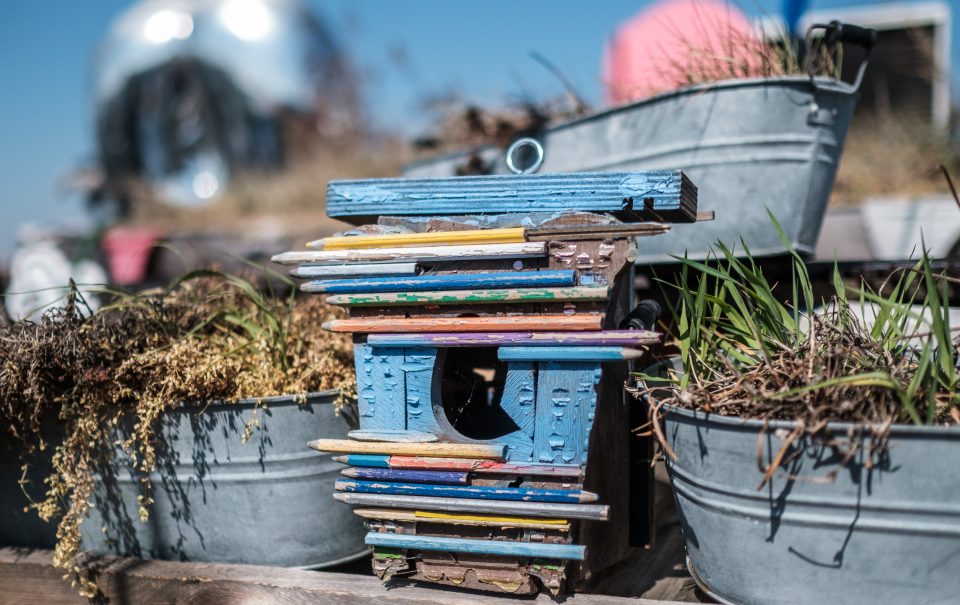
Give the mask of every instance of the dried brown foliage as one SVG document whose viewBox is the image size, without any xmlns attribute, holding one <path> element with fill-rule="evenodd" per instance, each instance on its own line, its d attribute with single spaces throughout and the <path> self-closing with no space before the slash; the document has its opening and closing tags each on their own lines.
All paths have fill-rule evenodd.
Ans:
<svg viewBox="0 0 960 605">
<path fill-rule="evenodd" d="M 74 563 L 80 548 L 80 525 L 90 508 L 97 466 L 114 451 L 114 442 L 119 438 L 140 472 L 154 469 L 158 436 L 153 431 L 162 412 L 197 402 L 226 401 L 341 388 L 341 404 L 355 393 L 350 339 L 321 330 L 319 325 L 335 313 L 315 297 L 297 301 L 262 296 L 238 278 L 209 273 L 203 277 L 187 280 L 170 290 L 120 298 L 95 314 L 83 313 L 84 303 L 74 292 L 65 308 L 49 312 L 38 322 L 21 322 L 0 328 L 0 414 L 9 435 L 22 444 L 25 455 L 53 447 L 53 473 L 47 480 L 46 498 L 32 505 L 45 521 L 59 520 L 54 564 L 71 572 L 85 594 L 93 594 L 95 587 Z M 44 424 L 56 419 L 64 435 L 59 443 L 47 443 Z M 145 519 L 151 502 L 149 484 L 144 483 L 140 515 Z"/>
</svg>

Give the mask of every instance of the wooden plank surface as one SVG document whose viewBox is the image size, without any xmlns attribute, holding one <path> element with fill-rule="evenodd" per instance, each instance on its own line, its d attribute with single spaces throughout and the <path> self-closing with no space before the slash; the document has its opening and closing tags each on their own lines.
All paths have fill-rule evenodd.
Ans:
<svg viewBox="0 0 960 605">
<path fill-rule="evenodd" d="M 570 361 L 574 362 L 589 361 L 621 361 L 641 358 L 646 352 L 641 350 L 619 347 L 560 346 L 548 347 L 515 347 L 505 346 L 498 349 L 498 359 L 505 361 Z"/>
<path fill-rule="evenodd" d="M 574 315 L 551 314 L 518 316 L 469 317 L 366 318 L 353 318 L 328 321 L 321 325 L 324 329 L 336 332 L 373 333 L 461 332 L 498 332 L 548 330 L 593 331 L 599 330 L 603 321 L 603 313 L 587 313 Z"/>
<path fill-rule="evenodd" d="M 374 334 L 368 337 L 368 343 L 380 347 L 449 347 L 472 346 L 538 346 L 581 345 L 640 346 L 658 343 L 661 339 L 661 334 L 651 331 L 609 330 L 580 333 L 547 331 L 543 332 L 476 334 L 449 333 L 409 334 Z"/>
<path fill-rule="evenodd" d="M 281 264 L 336 264 L 353 262 L 361 263 L 405 261 L 438 262 L 495 259 L 533 258 L 546 256 L 546 242 L 528 242 L 517 244 L 481 244 L 461 246 L 444 246 L 381 248 L 354 250 L 302 251 L 286 252 L 272 257 L 272 261 Z"/>
<path fill-rule="evenodd" d="M 411 443 L 429 443 L 438 441 L 438 437 L 434 434 L 403 429 L 382 429 L 378 430 L 359 429 L 348 432 L 348 437 L 353 440 L 378 442 Z"/>
<path fill-rule="evenodd" d="M 483 229 L 414 233 L 350 236 L 335 236 L 307 242 L 307 247 L 322 250 L 354 249 L 434 245 L 452 245 L 506 243 L 520 243 L 525 241 L 525 228 L 501 228 L 497 229 Z"/>
<path fill-rule="evenodd" d="M 388 588 L 369 573 L 367 563 L 359 566 L 367 569 L 359 573 L 342 573 L 250 565 L 157 561 L 115 557 L 94 557 L 87 560 L 96 571 L 105 602 L 115 605 L 241 605 L 517 605 L 517 598 L 485 593 L 481 594 L 394 581 Z M 80 596 L 63 576 L 63 570 L 52 567 L 52 551 L 2 548 L 0 552 L 0 592 L 4 605 L 89 605 L 90 601 Z M 600 595 L 578 594 L 564 597 L 564 602 L 573 605 L 668 605 L 668 602 Z M 534 599 L 524 599 L 523 604 L 552 605 L 557 602 L 545 593 Z"/>
<path fill-rule="evenodd" d="M 353 218 L 382 216 L 445 215 L 582 211 L 636 213 L 649 219 L 659 217 L 692 222 L 696 217 L 696 186 L 678 170 L 650 170 L 642 172 L 620 173 L 608 172 L 473 176 L 422 179 L 396 178 L 330 181 L 327 188 L 326 207 L 329 216 L 337 218 Z"/>
<path fill-rule="evenodd" d="M 585 519 L 602 521 L 607 519 L 609 512 L 609 506 L 596 504 L 577 504 L 489 500 L 461 498 L 337 492 L 333 495 L 334 499 L 348 504 L 355 505 L 420 510 L 429 510 L 460 513 L 483 513 L 501 515 L 554 518 Z"/>
<path fill-rule="evenodd" d="M 362 518 L 423 523 L 438 523 L 469 526 L 507 528 L 514 528 L 547 529 L 562 532 L 570 531 L 570 523 L 564 519 L 542 519 L 480 515 L 469 515 L 449 513 L 439 513 L 428 511 L 413 511 L 393 509 L 380 509 L 356 508 L 352 511 Z"/>
<path fill-rule="evenodd" d="M 445 485 L 433 485 L 414 483 L 396 483 L 380 481 L 338 480 L 335 484 L 335 490 L 352 493 L 387 494 L 413 496 L 428 496 L 448 498 L 464 498 L 486 500 L 501 500 L 527 502 L 589 503 L 598 501 L 597 495 L 588 491 L 572 489 L 517 488 L 513 487 Z"/>
<path fill-rule="evenodd" d="M 582 468 L 578 465 L 560 465 L 520 464 L 497 462 L 490 460 L 475 460 L 456 458 L 438 458 L 407 456 L 396 456 L 361 454 L 352 454 L 332 457 L 334 461 L 355 466 L 416 470 L 452 470 L 491 474 L 507 474 L 579 478 Z"/>
<path fill-rule="evenodd" d="M 365 536 L 365 543 L 371 546 L 419 550 L 523 557 L 568 560 L 584 560 L 586 550 L 584 546 L 573 544 L 561 544 L 461 538 L 424 536 L 405 534 L 370 532 Z"/>
<path fill-rule="evenodd" d="M 467 485 L 469 478 L 468 472 L 408 470 L 401 470 L 366 467 L 352 467 L 341 470 L 341 475 L 349 478 L 370 481 L 380 481 L 410 483 L 444 484 L 453 485 Z"/>
<path fill-rule="evenodd" d="M 527 229 L 526 236 L 529 241 L 547 241 L 552 240 L 575 241 L 599 239 L 609 239 L 657 235 L 670 231 L 670 225 L 662 223 L 625 223 L 619 224 L 561 227 Z"/>
<path fill-rule="evenodd" d="M 484 444 L 428 443 L 395 443 L 364 441 L 358 441 L 347 439 L 320 439 L 308 442 L 308 447 L 320 451 L 353 454 L 362 453 L 392 455 L 418 455 L 443 458 L 461 458 L 502 459 L 506 448 L 502 445 Z"/>
<path fill-rule="evenodd" d="M 595 287 L 539 288 L 474 289 L 464 290 L 412 292 L 340 294 L 328 296 L 325 302 L 332 305 L 347 306 L 396 306 L 428 304 L 432 305 L 518 303 L 541 303 L 591 301 L 602 301 L 606 299 L 608 291 L 607 286 Z"/>
<path fill-rule="evenodd" d="M 573 286 L 576 274 L 571 270 L 551 270 L 549 271 L 519 271 L 476 273 L 465 273 L 434 275 L 433 274 L 405 277 L 377 277 L 362 279 L 327 280 L 304 283 L 300 289 L 305 292 L 335 294 L 390 292 L 402 293 L 419 291 L 506 288 L 542 287 L 554 287 Z"/>
<path fill-rule="evenodd" d="M 308 278 L 338 278 L 372 276 L 402 276 L 415 275 L 417 271 L 417 263 L 413 262 L 399 263 L 342 264 L 334 265 L 301 265 L 291 270 L 290 274 L 295 277 Z"/>
</svg>

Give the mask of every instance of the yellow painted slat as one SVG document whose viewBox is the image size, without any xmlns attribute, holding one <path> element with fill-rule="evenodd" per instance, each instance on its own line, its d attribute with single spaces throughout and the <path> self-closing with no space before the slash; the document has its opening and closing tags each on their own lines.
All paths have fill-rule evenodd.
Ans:
<svg viewBox="0 0 960 605">
<path fill-rule="evenodd" d="M 427 245 L 444 245 L 502 243 L 525 243 L 525 228 L 501 228 L 497 229 L 487 229 L 456 231 L 360 236 L 349 236 L 329 237 L 307 243 L 307 247 L 325 250 L 359 249 Z"/>
</svg>

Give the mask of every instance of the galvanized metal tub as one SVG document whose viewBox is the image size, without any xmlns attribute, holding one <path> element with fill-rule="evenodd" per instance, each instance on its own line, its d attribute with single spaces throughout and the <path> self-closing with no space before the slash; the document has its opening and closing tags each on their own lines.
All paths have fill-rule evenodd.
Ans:
<svg viewBox="0 0 960 605">
<path fill-rule="evenodd" d="M 960 433 L 957 428 L 896 426 L 891 430 L 889 446 L 870 470 L 865 451 L 843 467 L 833 483 L 823 479 L 840 462 L 836 452 L 819 439 L 799 442 L 769 484 L 759 491 L 758 446 L 765 466 L 770 464 L 794 426 L 791 422 L 771 422 L 758 445 L 763 422 L 711 415 L 673 407 L 663 407 L 666 439 L 679 458 L 666 462 L 682 524 L 692 574 L 711 595 L 724 602 L 741 604 L 812 603 L 876 604 L 881 603 L 956 603 L 960 590 Z M 829 427 L 826 434 L 844 438 L 852 426 L 838 423 Z"/>
<path fill-rule="evenodd" d="M 100 474 L 95 495 L 96 507 L 83 525 L 83 547 L 90 551 L 172 560 L 257 564 L 318 569 L 360 558 L 369 552 L 362 542 L 366 530 L 348 506 L 331 498 L 341 466 L 329 456 L 307 449 L 306 442 L 321 437 L 344 438 L 357 421 L 350 414 L 336 415 L 333 404 L 337 391 L 310 394 L 302 404 L 292 397 L 264 398 L 257 412 L 258 423 L 246 444 L 241 442 L 245 427 L 258 404 L 256 400 L 185 408 L 163 414 L 161 432 L 165 446 L 158 456 L 157 471 L 151 474 L 154 500 L 147 523 L 140 523 L 138 512 L 139 485 L 126 456 L 119 451 L 114 463 Z"/>
<path fill-rule="evenodd" d="M 756 256 L 782 255 L 788 250 L 768 219 L 768 207 L 784 229 L 794 249 L 813 255 L 848 128 L 855 108 L 856 87 L 833 79 L 802 77 L 729 80 L 682 89 L 549 128 L 537 135 L 545 151 L 541 172 L 622 171 L 671 168 L 684 170 L 699 188 L 699 208 L 716 211 L 716 221 L 674 226 L 669 234 L 639 240 L 637 264 L 674 262 L 672 255 L 703 259 L 717 240 L 738 248 L 741 236 Z M 404 177 L 452 176 L 476 153 L 491 173 L 508 173 L 502 150 L 494 147 L 483 147 L 428 159 L 405 166 Z"/>
</svg>

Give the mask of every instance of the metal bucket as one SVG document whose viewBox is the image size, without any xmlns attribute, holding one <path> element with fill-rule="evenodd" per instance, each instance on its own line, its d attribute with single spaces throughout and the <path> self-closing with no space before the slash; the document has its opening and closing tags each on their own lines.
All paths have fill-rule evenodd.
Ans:
<svg viewBox="0 0 960 605">
<path fill-rule="evenodd" d="M 683 170 L 699 188 L 699 208 L 716 211 L 716 221 L 672 226 L 671 233 L 639 240 L 637 264 L 675 262 L 671 255 L 705 258 L 711 245 L 720 240 L 731 246 L 743 238 L 755 256 L 783 255 L 787 249 L 768 218 L 766 207 L 776 216 L 796 251 L 813 255 L 848 128 L 853 114 L 857 87 L 838 80 L 800 77 L 730 80 L 683 89 L 547 129 L 538 135 L 545 152 L 541 172 L 625 171 L 669 168 Z M 508 168 L 498 147 L 486 147 L 433 158 L 405 166 L 404 177 L 453 176 L 475 153 L 492 173 L 505 174 Z"/>
<path fill-rule="evenodd" d="M 94 509 L 83 525 L 83 547 L 89 551 L 171 560 L 257 564 L 320 569 L 367 555 L 363 540 L 365 529 L 348 505 L 333 501 L 334 483 L 342 467 L 328 456 L 305 448 L 307 441 L 321 437 L 345 438 L 356 419 L 335 415 L 333 404 L 337 391 L 310 394 L 303 404 L 290 397 L 264 398 L 265 407 L 256 411 L 258 422 L 246 444 L 241 439 L 257 401 L 183 408 L 163 415 L 160 432 L 164 446 L 158 454 L 157 471 L 151 474 L 154 501 L 147 524 L 141 523 L 138 516 L 139 485 L 126 456 L 119 451 L 114 463 L 98 477 Z"/>
<path fill-rule="evenodd" d="M 843 467 L 833 482 L 823 480 L 839 462 L 838 454 L 819 439 L 797 441 L 769 484 L 758 490 L 763 475 L 758 471 L 758 457 L 768 466 L 795 425 L 789 422 L 770 422 L 758 445 L 763 423 L 664 406 L 664 427 L 668 442 L 679 458 L 666 462 L 682 524 L 691 571 L 704 589 L 720 601 L 739 604 L 814 603 L 875 604 L 884 603 L 956 603 L 960 590 L 960 501 L 956 498 L 960 477 L 960 432 L 957 428 L 896 426 L 891 430 L 889 446 L 870 469 L 864 452 Z M 830 424 L 826 434 L 844 439 L 851 425 Z"/>
</svg>

